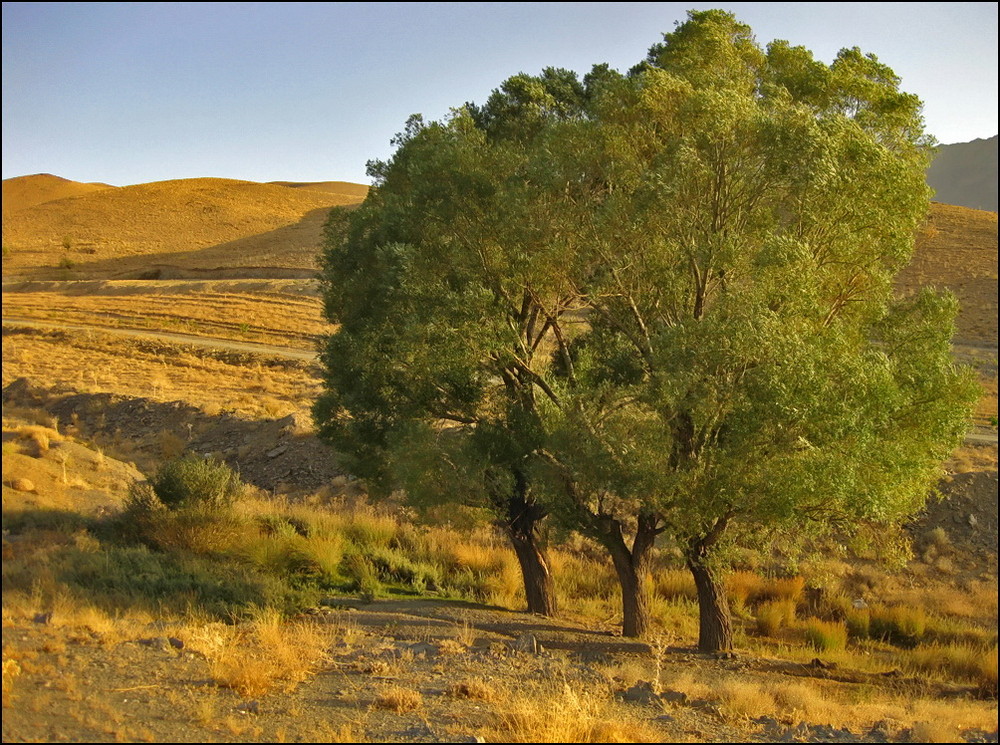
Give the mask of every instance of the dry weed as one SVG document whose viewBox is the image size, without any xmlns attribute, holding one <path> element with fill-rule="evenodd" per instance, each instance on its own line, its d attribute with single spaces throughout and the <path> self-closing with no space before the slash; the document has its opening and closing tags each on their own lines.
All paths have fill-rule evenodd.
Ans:
<svg viewBox="0 0 1000 745">
<path fill-rule="evenodd" d="M 746 679 L 729 678 L 721 682 L 717 687 L 716 694 L 720 702 L 720 709 L 724 717 L 733 721 L 746 721 L 760 716 L 765 713 L 774 712 L 776 708 L 776 701 L 769 691 L 761 687 L 759 683 Z"/>
<path fill-rule="evenodd" d="M 308 676 L 322 657 L 328 644 L 328 630 L 314 623 L 305 621 L 284 622 L 277 611 L 266 609 L 260 612 L 256 620 L 244 628 L 228 633 L 215 627 L 201 639 L 195 641 L 195 646 L 215 648 L 208 656 L 211 676 L 220 686 L 231 688 L 247 697 L 262 696 L 280 683 L 287 690 L 292 690 Z"/>
<path fill-rule="evenodd" d="M 497 697 L 497 693 L 494 687 L 479 678 L 470 678 L 461 680 L 451 685 L 448 690 L 450 695 L 457 698 L 491 701 Z"/>
<path fill-rule="evenodd" d="M 423 704 L 422 695 L 417 691 L 397 686 L 392 686 L 380 692 L 376 697 L 374 704 L 375 708 L 392 711 L 396 713 L 404 713 L 420 709 Z"/>
<path fill-rule="evenodd" d="M 627 719 L 618 711 L 613 710 L 610 697 L 585 690 L 577 690 L 566 684 L 553 683 L 550 688 L 504 695 L 494 707 L 497 741 L 516 742 L 653 742 L 659 739 L 658 734 L 645 724 Z"/>
</svg>

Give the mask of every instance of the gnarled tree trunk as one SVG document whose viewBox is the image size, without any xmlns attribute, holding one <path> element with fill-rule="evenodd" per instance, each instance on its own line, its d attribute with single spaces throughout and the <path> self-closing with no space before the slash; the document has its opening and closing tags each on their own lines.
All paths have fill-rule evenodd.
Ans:
<svg viewBox="0 0 1000 745">
<path fill-rule="evenodd" d="M 555 616 L 558 610 L 553 578 L 547 560 L 539 543 L 538 527 L 546 512 L 530 499 L 526 480 L 521 474 L 515 474 L 515 486 L 507 501 L 505 519 L 503 525 L 504 531 L 511 542 L 520 565 L 529 612 L 547 616 Z"/>
<path fill-rule="evenodd" d="M 628 637 L 644 637 L 648 632 L 650 625 L 650 595 L 645 581 L 648 574 L 652 548 L 657 534 L 656 517 L 649 515 L 640 515 L 636 534 L 631 550 L 627 545 L 623 535 L 621 523 L 611 518 L 605 518 L 602 522 L 600 535 L 603 543 L 610 553 L 620 584 L 622 596 L 623 620 L 622 635 Z"/>
<path fill-rule="evenodd" d="M 723 583 L 715 568 L 709 561 L 709 548 L 724 528 L 724 522 L 718 531 L 713 530 L 707 538 L 693 540 L 685 553 L 686 563 L 693 576 L 698 595 L 699 609 L 699 639 L 698 650 L 704 652 L 730 652 L 733 646 L 730 610 Z"/>
</svg>

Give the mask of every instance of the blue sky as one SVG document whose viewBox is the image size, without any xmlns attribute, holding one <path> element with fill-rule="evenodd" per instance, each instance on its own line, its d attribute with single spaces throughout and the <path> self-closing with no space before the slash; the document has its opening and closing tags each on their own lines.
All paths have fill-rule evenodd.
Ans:
<svg viewBox="0 0 1000 745">
<path fill-rule="evenodd" d="M 45 172 L 80 181 L 100 181 L 120 185 L 185 177 L 213 176 L 251 180 L 344 180 L 366 183 L 365 161 L 391 155 L 390 140 L 413 112 L 435 120 L 467 101 L 481 102 L 509 75 L 555 66 L 585 72 L 600 61 L 626 70 L 692 9 L 723 7 L 751 26 L 762 46 L 777 37 L 806 47 L 828 63 L 841 47 L 856 46 L 879 57 L 902 77 L 902 88 L 922 98 L 928 131 L 944 144 L 997 135 L 997 3 L 978 3 L 230 3 L 3 3 L 2 98 L 3 178 Z"/>
</svg>

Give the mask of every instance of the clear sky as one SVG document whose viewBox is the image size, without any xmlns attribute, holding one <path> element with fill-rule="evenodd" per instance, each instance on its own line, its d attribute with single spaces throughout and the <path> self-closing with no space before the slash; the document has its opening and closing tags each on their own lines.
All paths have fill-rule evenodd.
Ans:
<svg viewBox="0 0 1000 745">
<path fill-rule="evenodd" d="M 854 46 L 877 56 L 902 76 L 902 88 L 922 98 L 928 131 L 944 144 L 997 135 L 997 3 L 981 3 L 187 3 L 4 3 L 2 11 L 2 178 L 46 172 L 79 181 L 99 181 L 120 185 L 208 175 L 257 181 L 345 180 L 366 183 L 365 162 L 391 155 L 390 140 L 413 112 L 435 120 L 467 101 L 481 102 L 508 76 L 554 66 L 586 72 L 597 62 L 625 71 L 692 9 L 723 7 L 751 26 L 761 46 L 778 37 L 806 47 L 828 64 L 840 48 Z"/>
</svg>

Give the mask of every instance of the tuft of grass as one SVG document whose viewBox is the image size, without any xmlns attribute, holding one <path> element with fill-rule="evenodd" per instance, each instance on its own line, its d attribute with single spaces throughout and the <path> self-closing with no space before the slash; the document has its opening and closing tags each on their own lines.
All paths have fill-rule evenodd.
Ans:
<svg viewBox="0 0 1000 745">
<path fill-rule="evenodd" d="M 721 712 L 725 718 L 734 721 L 746 721 L 761 716 L 761 712 L 773 712 L 776 707 L 776 702 L 770 692 L 751 680 L 730 678 L 719 683 L 716 693 L 719 699 Z"/>
<path fill-rule="evenodd" d="M 392 686 L 380 692 L 376 697 L 374 704 L 375 708 L 400 713 L 404 713 L 420 709 L 423 704 L 422 695 L 417 691 L 397 686 Z"/>
<path fill-rule="evenodd" d="M 918 672 L 943 675 L 949 678 L 956 678 L 968 681 L 978 686 L 983 693 L 996 696 L 997 689 L 998 651 L 997 646 L 987 647 L 964 644 L 933 644 L 919 646 L 905 653 L 903 664 L 908 668 Z"/>
<path fill-rule="evenodd" d="M 523 691 L 502 696 L 494 705 L 494 713 L 496 734 L 493 739 L 500 742 L 546 742 L 611 743 L 660 741 L 658 734 L 645 724 L 628 720 L 612 709 L 610 697 L 599 695 L 585 689 L 576 689 L 565 683 L 553 692 L 551 683 L 545 690 Z"/>
<path fill-rule="evenodd" d="M 689 571 L 677 569 L 669 569 L 655 574 L 654 579 L 655 594 L 668 600 L 682 599 L 691 600 L 697 600 L 697 592 L 692 575 Z"/>
<path fill-rule="evenodd" d="M 448 694 L 456 698 L 460 698 L 487 701 L 491 701 L 497 699 L 497 692 L 494 687 L 479 678 L 468 678 L 453 683 L 448 689 Z"/>
<path fill-rule="evenodd" d="M 878 605 L 870 608 L 870 617 L 869 632 L 871 637 L 885 641 L 897 646 L 906 647 L 912 647 L 919 643 L 925 633 L 927 626 L 927 620 L 926 613 L 922 607 L 916 607 L 899 605 L 890 607 Z"/>
<path fill-rule="evenodd" d="M 272 608 L 257 610 L 255 619 L 229 634 L 224 633 L 209 657 L 210 675 L 219 686 L 233 689 L 243 696 L 249 698 L 261 696 L 280 685 L 286 692 L 293 689 L 310 675 L 324 654 L 329 642 L 329 632 L 316 624 L 305 621 L 284 621 L 280 612 Z"/>
<path fill-rule="evenodd" d="M 755 611 L 755 617 L 757 632 L 764 636 L 774 636 L 783 628 L 791 625 L 795 619 L 796 604 L 792 599 L 767 601 L 760 604 Z"/>
<path fill-rule="evenodd" d="M 808 618 L 804 623 L 803 629 L 806 641 L 819 651 L 826 652 L 842 650 L 846 648 L 848 632 L 845 623 L 840 621 L 826 621 L 816 618 Z"/>
</svg>

